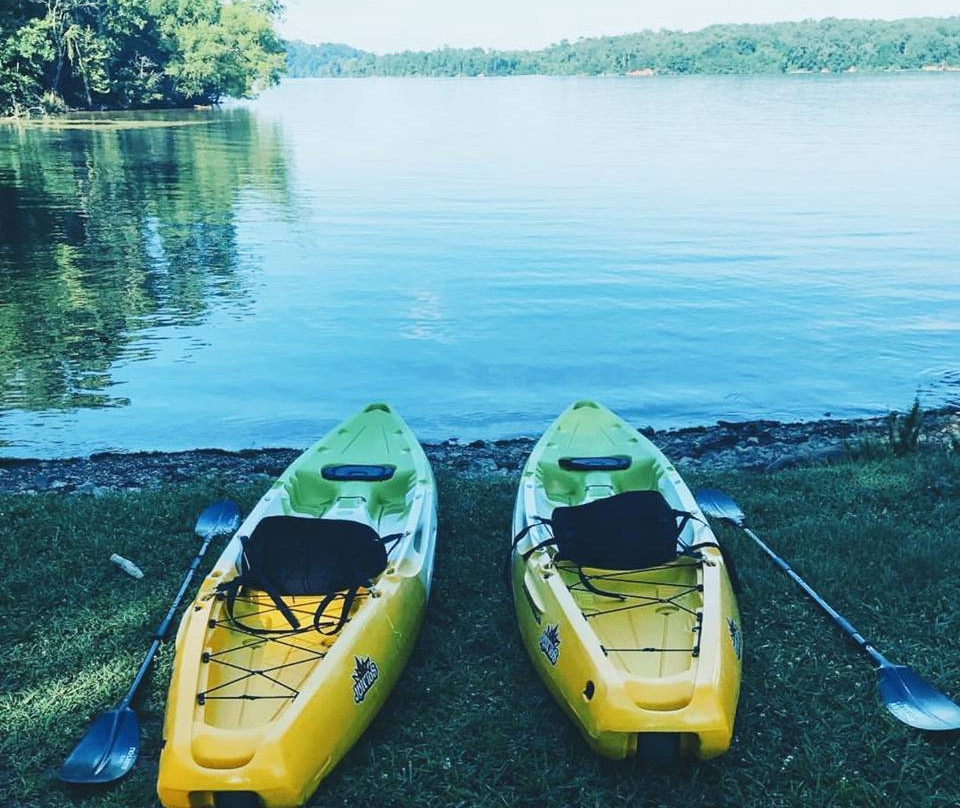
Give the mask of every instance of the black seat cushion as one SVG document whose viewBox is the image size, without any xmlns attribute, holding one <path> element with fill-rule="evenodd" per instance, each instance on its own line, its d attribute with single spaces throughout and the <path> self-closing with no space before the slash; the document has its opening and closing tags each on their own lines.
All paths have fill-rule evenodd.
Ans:
<svg viewBox="0 0 960 808">
<path fill-rule="evenodd" d="M 370 526 L 358 522 L 289 516 L 270 516 L 261 520 L 244 543 L 244 558 L 240 574 L 255 586 L 259 580 L 265 589 L 272 589 L 277 595 L 305 595 L 331 593 L 360 586 L 378 576 L 387 567 L 387 554 L 382 540 Z"/>
<path fill-rule="evenodd" d="M 569 560 L 581 566 L 615 570 L 639 569 L 661 565 L 677 558 L 677 538 L 690 515 L 672 508 L 659 491 L 630 491 L 581 505 L 555 508 L 551 520 L 557 547 L 556 560 Z"/>
</svg>

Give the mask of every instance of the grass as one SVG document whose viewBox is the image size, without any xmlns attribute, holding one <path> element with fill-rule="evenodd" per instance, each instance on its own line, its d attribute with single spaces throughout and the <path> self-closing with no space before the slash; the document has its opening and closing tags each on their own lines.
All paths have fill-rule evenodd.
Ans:
<svg viewBox="0 0 960 808">
<path fill-rule="evenodd" d="M 684 764 L 668 772 L 648 772 L 632 761 L 617 765 L 594 757 L 537 679 L 518 640 L 511 603 L 500 577 L 514 492 L 513 480 L 441 477 L 441 528 L 432 601 L 414 656 L 382 714 L 312 799 L 313 806 L 611 806 L 789 808 L 908 805 L 953 808 L 960 804 L 960 739 L 928 739 L 893 720 L 876 699 L 873 673 L 839 634 L 742 535 L 725 527 L 718 532 L 736 556 L 745 587 L 740 597 L 746 646 L 743 688 L 732 751 L 715 761 Z M 249 509 L 261 491 L 220 480 L 97 497 L 0 495 L 0 603 L 4 630 L 0 666 L 0 804 L 20 808 L 155 806 L 154 788 L 165 687 L 172 659 L 166 648 L 139 713 L 144 732 L 140 761 L 129 778 L 107 790 L 75 793 L 58 784 L 53 773 L 96 714 L 119 701 L 196 546 L 191 530 L 194 517 L 210 500 L 227 494 Z M 955 455 L 923 453 L 767 474 L 731 473 L 690 481 L 727 489 L 747 511 L 755 528 L 894 661 L 908 663 L 949 694 L 960 698 L 960 606 L 955 595 L 960 563 L 955 547 L 960 533 L 960 461 Z M 126 577 L 106 560 L 112 551 L 131 558 L 147 572 L 142 582 Z"/>
</svg>

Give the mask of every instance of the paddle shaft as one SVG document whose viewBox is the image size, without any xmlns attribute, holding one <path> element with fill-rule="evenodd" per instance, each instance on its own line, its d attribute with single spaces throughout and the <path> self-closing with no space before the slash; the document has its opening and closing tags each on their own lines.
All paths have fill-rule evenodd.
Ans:
<svg viewBox="0 0 960 808">
<path fill-rule="evenodd" d="M 831 606 L 781 557 L 750 529 L 741 523 L 739 526 L 773 561 L 786 574 L 825 612 L 842 631 L 880 667 L 886 667 L 892 664 L 863 637 L 852 624 Z"/>
<path fill-rule="evenodd" d="M 118 708 L 122 710 L 131 704 L 149 669 L 160 645 L 166 637 L 175 614 L 192 581 L 195 574 L 210 544 L 214 538 L 214 534 L 209 534 L 205 538 L 184 577 L 178 592 L 175 598 L 162 621 L 156 629 L 152 643 L 140 666 L 132 684 Z"/>
</svg>

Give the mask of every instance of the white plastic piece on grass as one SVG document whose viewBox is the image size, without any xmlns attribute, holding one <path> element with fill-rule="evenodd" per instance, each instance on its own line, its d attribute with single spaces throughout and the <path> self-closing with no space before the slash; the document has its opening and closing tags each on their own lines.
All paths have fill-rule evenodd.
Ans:
<svg viewBox="0 0 960 808">
<path fill-rule="evenodd" d="M 137 579 L 141 579 L 144 577 L 144 573 L 132 562 L 127 559 L 122 557 L 115 553 L 110 555 L 110 560 L 128 574 Z"/>
</svg>

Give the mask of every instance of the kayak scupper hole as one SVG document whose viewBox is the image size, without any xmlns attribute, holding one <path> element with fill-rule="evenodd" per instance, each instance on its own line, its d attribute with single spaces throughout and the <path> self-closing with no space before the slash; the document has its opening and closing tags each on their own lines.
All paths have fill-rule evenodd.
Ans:
<svg viewBox="0 0 960 808">
<path fill-rule="evenodd" d="M 587 680 L 583 694 L 584 698 L 588 701 L 592 699 L 595 693 L 595 683 L 591 680 Z"/>
<path fill-rule="evenodd" d="M 254 792 L 215 792 L 213 796 L 215 808 L 262 808 L 263 804 L 258 795 Z"/>
</svg>

